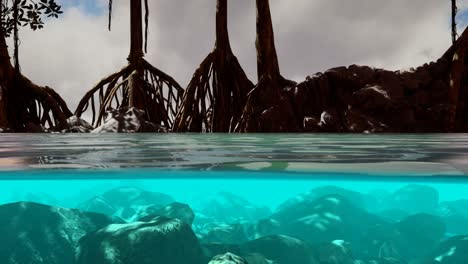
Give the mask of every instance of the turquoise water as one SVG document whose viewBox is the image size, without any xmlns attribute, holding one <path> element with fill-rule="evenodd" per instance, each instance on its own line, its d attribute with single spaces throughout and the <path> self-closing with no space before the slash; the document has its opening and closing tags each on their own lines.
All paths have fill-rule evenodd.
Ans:
<svg viewBox="0 0 468 264">
<path fill-rule="evenodd" d="M 438 135 L 304 135 L 277 134 L 273 135 L 201 135 L 195 134 L 173 135 L 6 135 L 0 135 L 0 234 L 8 234 L 0 238 L 0 263 L 207 263 L 217 255 L 230 252 L 243 258 L 249 263 L 374 264 L 404 263 L 425 264 L 441 263 L 446 264 L 468 263 L 468 135 L 460 134 Z M 242 263 L 219 260 L 210 263 Z"/>
</svg>

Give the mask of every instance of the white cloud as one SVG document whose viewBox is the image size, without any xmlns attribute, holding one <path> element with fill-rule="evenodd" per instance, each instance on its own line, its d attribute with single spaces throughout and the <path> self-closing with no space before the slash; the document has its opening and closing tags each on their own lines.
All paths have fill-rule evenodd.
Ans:
<svg viewBox="0 0 468 264">
<path fill-rule="evenodd" d="M 413 67 L 438 58 L 450 46 L 450 27 L 449 23 L 450 9 L 449 1 L 431 0 L 355 0 L 351 1 L 335 0 L 271 0 L 277 45 L 282 71 L 285 76 L 300 81 L 307 75 L 336 66 L 357 63 L 392 69 Z M 65 98 L 73 111 L 81 96 L 99 80 L 124 66 L 129 49 L 128 1 L 114 1 L 113 32 L 107 32 L 107 12 L 88 15 L 85 11 L 93 0 L 62 0 L 66 7 L 64 15 L 57 20 L 50 21 L 42 31 L 34 32 L 23 28 L 20 33 L 22 42 L 20 56 L 23 73 L 36 83 L 53 87 Z M 174 0 L 151 0 L 151 17 L 148 60 L 162 70 L 174 76 L 184 87 L 187 83 L 196 67 L 214 46 L 214 23 L 215 1 L 211 0 L 178 1 Z M 230 29 L 232 46 L 241 63 L 251 78 L 255 79 L 255 3 L 251 0 L 230 1 Z M 460 9 L 467 8 L 467 1 L 460 1 Z M 99 5 L 105 9 L 107 0 L 99 0 Z"/>
</svg>

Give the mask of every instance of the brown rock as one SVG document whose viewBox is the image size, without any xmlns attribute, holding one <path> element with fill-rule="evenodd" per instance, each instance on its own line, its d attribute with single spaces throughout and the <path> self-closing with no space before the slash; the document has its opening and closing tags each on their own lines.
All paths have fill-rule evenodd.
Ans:
<svg viewBox="0 0 468 264">
<path fill-rule="evenodd" d="M 376 109 L 385 110 L 389 108 L 391 104 L 391 98 L 387 91 L 384 90 L 381 86 L 377 85 L 369 85 L 359 90 L 353 94 L 353 107 L 364 110 L 371 111 Z"/>
<path fill-rule="evenodd" d="M 304 133 L 305 132 L 319 132 L 321 129 L 320 122 L 318 118 L 314 117 L 304 117 L 303 126 Z"/>
</svg>

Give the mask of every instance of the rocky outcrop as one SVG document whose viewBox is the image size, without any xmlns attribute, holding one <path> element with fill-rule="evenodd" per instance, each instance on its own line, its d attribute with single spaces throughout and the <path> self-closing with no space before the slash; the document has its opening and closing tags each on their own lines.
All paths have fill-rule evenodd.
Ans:
<svg viewBox="0 0 468 264">
<path fill-rule="evenodd" d="M 454 234 L 468 234 L 468 200 L 464 199 L 464 200 L 449 201 L 440 203 L 435 213 L 443 219 L 447 226 L 447 232 Z"/>
<path fill-rule="evenodd" d="M 207 264 L 248 264 L 244 259 L 238 256 L 231 253 L 224 253 L 226 254 L 216 256 Z"/>
<path fill-rule="evenodd" d="M 280 91 L 264 87 L 251 103 L 251 108 L 244 111 L 260 113 L 250 119 L 250 125 L 244 125 L 240 132 L 412 132 L 431 132 L 468 131 L 468 107 L 465 107 L 468 99 L 468 38 L 468 30 L 465 31 L 457 42 L 438 60 L 407 71 L 391 71 L 364 66 L 352 65 L 348 67 L 338 67 L 307 77 L 305 81 L 293 86 L 286 86 Z"/>
<path fill-rule="evenodd" d="M 304 242 L 298 239 L 291 237 L 278 235 L 260 238 L 256 240 L 250 241 L 242 245 L 243 252 L 248 253 L 259 253 L 275 263 L 302 264 L 314 264 L 318 263 L 315 258 L 310 247 Z"/>
<path fill-rule="evenodd" d="M 176 218 L 187 224 L 191 226 L 194 220 L 195 216 L 193 211 L 189 205 L 176 202 L 163 207 L 155 206 L 151 206 L 145 209 L 145 210 L 142 214 L 146 215 L 142 217 L 138 220 L 145 222 L 150 221 L 158 216 L 164 216 L 170 218 Z"/>
<path fill-rule="evenodd" d="M 88 213 L 76 210 L 54 207 L 28 202 L 0 205 L 0 263 L 7 264 L 29 263 L 42 264 L 67 264 L 74 263 L 75 253 L 78 246 L 78 241 L 89 232 L 99 229 L 111 223 L 111 219 L 104 215 L 93 213 Z"/>
<path fill-rule="evenodd" d="M 87 133 L 91 132 L 94 128 L 87 122 L 83 119 L 79 117 L 75 116 L 71 116 L 71 117 L 67 119 L 67 123 L 69 128 L 61 132 L 78 133 Z"/>
<path fill-rule="evenodd" d="M 448 239 L 440 244 L 431 254 L 432 255 L 424 261 L 420 264 L 459 264 L 466 263 L 468 256 L 468 236 L 457 236 Z"/>
<path fill-rule="evenodd" d="M 411 213 L 431 213 L 437 208 L 439 201 L 439 194 L 437 190 L 429 186 L 423 185 L 407 185 L 395 191 L 389 198 L 388 205 L 387 203 L 388 208 L 396 209 L 397 208 L 404 211 Z"/>
<path fill-rule="evenodd" d="M 256 205 L 235 194 L 227 192 L 220 192 L 215 195 L 208 197 L 199 203 L 197 211 L 204 215 L 206 217 L 211 218 L 214 222 L 231 223 L 239 223 L 245 221 L 253 221 L 264 218 L 269 216 L 271 212 L 269 208 Z"/>
<path fill-rule="evenodd" d="M 132 107 L 133 108 L 128 108 L 110 109 L 106 114 L 104 118 L 104 124 L 103 124 L 90 132 L 95 133 L 124 133 L 147 132 L 156 132 L 163 133 L 167 132 L 167 129 L 161 126 L 147 121 L 145 112 L 136 108 Z"/>
<path fill-rule="evenodd" d="M 165 194 L 147 191 L 136 188 L 126 187 L 122 187 L 113 189 L 99 196 L 97 196 L 79 205 L 78 208 L 85 211 L 101 213 L 107 215 L 121 218 L 127 221 L 133 221 L 151 213 L 152 211 L 147 212 L 147 210 L 155 207 L 159 209 L 174 202 L 173 198 Z"/>
<path fill-rule="evenodd" d="M 318 252 L 318 257 L 319 263 L 332 264 L 355 264 L 355 261 L 352 252 L 351 248 L 351 244 L 345 241 L 341 240 L 336 240 L 326 243 L 320 246 Z"/>
<path fill-rule="evenodd" d="M 396 225 L 399 232 L 399 236 L 395 243 L 399 253 L 403 256 L 404 259 L 419 259 L 429 254 L 440 242 L 444 238 L 446 230 L 445 224 L 440 217 L 427 214 L 417 214 L 408 217 L 402 220 Z"/>
<path fill-rule="evenodd" d="M 118 263 L 133 264 L 160 263 L 183 264 L 199 264 L 206 263 L 202 250 L 194 233 L 188 225 L 177 219 L 171 219 L 164 217 L 159 217 L 150 222 L 137 222 L 126 224 L 113 224 L 96 231 L 88 234 L 80 240 L 80 245 L 77 256 L 77 264 L 84 264 L 93 263 L 98 264 L 111 264 Z"/>
<path fill-rule="evenodd" d="M 369 229 L 377 225 L 387 224 L 383 220 L 376 216 L 367 212 L 361 208 L 356 206 L 345 198 L 339 195 L 329 195 L 314 199 L 299 200 L 295 203 L 291 203 L 287 206 L 282 207 L 279 211 L 272 215 L 272 219 L 277 220 L 281 226 L 281 233 L 302 239 L 313 244 L 318 244 L 340 239 L 348 241 L 354 244 L 362 244 L 361 240 L 364 233 Z"/>
<path fill-rule="evenodd" d="M 345 198 L 349 201 L 356 206 L 363 206 L 364 201 L 364 197 L 358 192 L 334 186 L 324 186 L 322 187 L 318 187 L 311 190 L 305 193 L 299 195 L 293 198 L 288 200 L 279 206 L 279 210 L 286 208 L 290 206 L 298 203 L 302 201 L 307 200 L 311 201 L 327 195 L 339 195 Z"/>
<path fill-rule="evenodd" d="M 248 239 L 245 234 L 243 226 L 240 224 L 218 224 L 220 225 L 215 225 L 208 227 L 205 234 L 201 234 L 201 240 L 205 243 L 211 243 L 232 244 L 239 244 L 244 242 Z"/>
</svg>

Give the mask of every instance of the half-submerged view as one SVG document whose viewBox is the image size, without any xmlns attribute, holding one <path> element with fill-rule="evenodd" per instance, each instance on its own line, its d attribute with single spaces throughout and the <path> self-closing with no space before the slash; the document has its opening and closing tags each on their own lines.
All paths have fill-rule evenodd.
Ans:
<svg viewBox="0 0 468 264">
<path fill-rule="evenodd" d="M 468 264 L 468 134 L 468 76 L 468 4 L 467 0 L 355 1 L 207 0 L 192 1 L 150 0 L 0 0 L 0 264 Z M 316 73 L 301 79 L 311 71 Z"/>
</svg>

